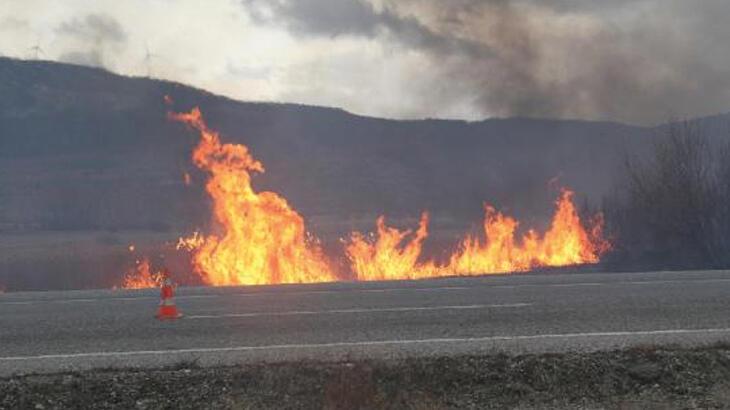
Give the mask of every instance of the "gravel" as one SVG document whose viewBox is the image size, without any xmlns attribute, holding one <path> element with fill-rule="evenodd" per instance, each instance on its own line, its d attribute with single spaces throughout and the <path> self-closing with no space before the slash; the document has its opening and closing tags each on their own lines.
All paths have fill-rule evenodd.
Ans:
<svg viewBox="0 0 730 410">
<path fill-rule="evenodd" d="M 299 362 L 208 368 L 200 368 L 194 362 L 180 363 L 174 367 L 154 370 L 130 369 L 111 369 L 44 375 L 26 375 L 0 379 L 0 409 L 65 409 L 69 408 L 122 409 L 195 409 L 204 408 L 227 409 L 435 409 L 466 408 L 493 409 L 596 408 L 623 409 L 730 408 L 730 345 L 718 345 L 703 348 L 645 347 L 610 352 L 543 354 L 512 356 L 504 354 L 383 361 Z"/>
</svg>

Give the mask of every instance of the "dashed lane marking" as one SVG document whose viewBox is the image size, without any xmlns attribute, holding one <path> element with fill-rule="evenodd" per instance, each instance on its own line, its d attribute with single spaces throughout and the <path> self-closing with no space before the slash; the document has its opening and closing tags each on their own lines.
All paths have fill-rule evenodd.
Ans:
<svg viewBox="0 0 730 410">
<path fill-rule="evenodd" d="M 399 346 L 417 344 L 435 344 L 490 343 L 488 342 L 549 340 L 616 337 L 649 336 L 668 336 L 714 334 L 730 334 L 730 328 L 706 328 L 704 329 L 677 329 L 655 330 L 575 333 L 477 337 L 465 338 L 445 338 L 411 339 L 371 341 L 339 342 L 302 344 L 290 344 L 245 346 L 195 348 L 160 350 L 151 350 L 73 353 L 61 354 L 50 354 L 23 356 L 12 356 L 0 357 L 0 362 L 10 362 L 40 360 L 118 357 L 143 356 L 159 356 L 181 354 L 197 354 L 214 353 L 308 349 L 323 349 L 343 347 L 376 347 Z"/>
<path fill-rule="evenodd" d="M 287 316 L 310 315 L 347 314 L 361 314 L 374 313 L 397 312 L 431 311 L 450 310 L 468 310 L 498 308 L 514 308 L 531 306 L 531 303 L 515 303 L 513 304 L 472 305 L 461 305 L 414 307 L 373 308 L 369 309 L 341 309 L 317 311 L 295 311 L 273 312 L 261 312 L 235 313 L 215 315 L 193 315 L 184 317 L 187 319 L 206 319 L 229 318 L 243 318 L 269 316 Z"/>
</svg>

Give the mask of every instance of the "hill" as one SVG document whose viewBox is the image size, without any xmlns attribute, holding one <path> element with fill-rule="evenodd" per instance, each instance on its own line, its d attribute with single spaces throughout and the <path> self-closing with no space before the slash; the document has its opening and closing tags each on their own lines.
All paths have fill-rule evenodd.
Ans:
<svg viewBox="0 0 730 410">
<path fill-rule="evenodd" d="M 2 168 L 0 226 L 5 231 L 117 229 L 185 229 L 205 218 L 201 179 L 188 158 L 197 138 L 166 119 L 165 94 L 173 97 L 177 111 L 200 105 L 211 126 L 222 131 L 225 139 L 246 144 L 268 170 L 254 180 L 258 188 L 280 192 L 307 217 L 369 218 L 382 213 L 395 216 L 415 216 L 426 208 L 438 219 L 478 220 L 485 200 L 529 217 L 549 213 L 555 192 L 547 183 L 554 178 L 594 201 L 608 191 L 618 158 L 626 150 L 633 150 L 651 130 L 614 123 L 525 119 L 498 119 L 473 122 L 440 120 L 400 121 L 357 116 L 338 109 L 284 104 L 240 102 L 174 83 L 145 78 L 122 77 L 99 69 L 57 63 L 0 59 L 0 164 Z M 190 172 L 196 182 L 191 190 L 183 184 L 183 173 Z"/>
<path fill-rule="evenodd" d="M 451 240 L 481 222 L 484 200 L 534 226 L 543 227 L 552 211 L 558 185 L 574 188 L 580 202 L 598 203 L 611 189 L 625 153 L 645 150 L 652 135 L 661 129 L 630 126 L 617 123 L 516 118 L 472 122 L 431 119 L 404 121 L 357 116 L 339 109 L 288 104 L 237 101 L 173 82 L 116 75 L 100 69 L 50 62 L 0 58 L 0 235 L 7 250 L 27 235 L 78 232 L 92 233 L 98 242 L 119 246 L 135 239 L 103 236 L 125 232 L 145 232 L 170 239 L 209 223 L 209 203 L 203 187 L 205 178 L 191 163 L 190 155 L 198 137 L 166 118 L 165 94 L 172 97 L 177 112 L 199 106 L 212 127 L 221 131 L 226 142 L 245 143 L 267 169 L 254 179 L 256 189 L 280 192 L 307 220 L 308 228 L 325 241 L 325 247 L 339 247 L 338 239 L 354 229 L 372 230 L 376 216 L 385 213 L 393 223 L 413 225 L 423 209 L 432 213 L 433 243 Z M 4 273 L 35 271 L 33 263 L 16 261 L 0 269 L 0 283 Z M 85 272 L 104 268 L 82 264 L 72 268 Z M 710 123 L 723 124 L 728 117 L 718 115 Z M 182 178 L 186 172 L 193 177 L 189 187 Z"/>
</svg>

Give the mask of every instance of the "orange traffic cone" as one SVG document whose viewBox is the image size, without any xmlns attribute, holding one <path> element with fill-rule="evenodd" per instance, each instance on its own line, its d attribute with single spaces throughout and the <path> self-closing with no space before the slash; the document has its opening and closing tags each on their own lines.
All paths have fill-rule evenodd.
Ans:
<svg viewBox="0 0 730 410">
<path fill-rule="evenodd" d="M 160 320 L 173 320 L 182 317 L 182 314 L 178 311 L 174 301 L 174 289 L 171 281 L 169 277 L 164 277 L 161 288 L 161 299 L 156 317 Z"/>
</svg>

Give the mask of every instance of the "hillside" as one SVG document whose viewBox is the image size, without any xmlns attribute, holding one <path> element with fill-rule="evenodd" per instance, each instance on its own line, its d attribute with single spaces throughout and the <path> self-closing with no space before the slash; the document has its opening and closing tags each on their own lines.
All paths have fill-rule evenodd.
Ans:
<svg viewBox="0 0 730 410">
<path fill-rule="evenodd" d="M 611 189 L 625 153 L 641 153 L 656 129 L 629 126 L 616 123 L 512 118 L 472 122 L 441 120 L 400 121 L 357 116 L 338 109 L 287 104 L 239 102 L 180 84 L 145 78 L 124 77 L 98 69 L 57 63 L 0 58 L 0 233 L 5 248 L 30 235 L 72 231 L 91 233 L 100 242 L 120 247 L 135 240 L 133 235 L 109 239 L 99 235 L 127 232 L 147 232 L 169 238 L 209 225 L 208 201 L 203 188 L 205 177 L 190 162 L 190 153 L 198 138 L 179 124 L 166 120 L 165 94 L 172 97 L 179 112 L 199 105 L 211 126 L 221 131 L 226 141 L 244 142 L 265 165 L 267 172 L 254 178 L 255 188 L 282 193 L 307 220 L 308 228 L 323 240 L 326 248 L 339 246 L 338 239 L 354 229 L 371 230 L 377 215 L 386 214 L 394 224 L 414 224 L 422 209 L 432 212 L 432 245 L 440 240 L 448 242 L 481 222 L 484 200 L 534 226 L 543 227 L 552 211 L 558 185 L 570 186 L 577 192 L 579 204 L 586 200 L 596 205 Z M 0 264 L 0 282 L 12 272 L 37 272 L 33 259 Z M 74 271 L 97 271 L 119 262 L 121 255 L 113 262 L 73 262 Z M 184 185 L 183 173 L 192 175 L 192 185 Z M 726 117 L 716 117 L 712 123 L 722 124 Z"/>
<path fill-rule="evenodd" d="M 527 216 L 547 214 L 556 192 L 547 183 L 557 176 L 560 183 L 572 187 L 580 194 L 596 200 L 609 189 L 619 155 L 625 150 L 632 150 L 650 130 L 611 123 L 517 119 L 502 119 L 473 122 L 432 120 L 397 121 L 356 116 L 337 109 L 281 104 L 238 102 L 179 84 L 143 78 L 127 78 L 97 69 L 54 63 L 0 59 L 0 199 L 0 229 L 7 231 L 117 229 L 183 229 L 202 222 L 205 200 L 201 190 L 203 175 L 195 174 L 189 156 L 196 137 L 167 120 L 163 95 L 173 96 L 177 111 L 199 105 L 213 127 L 221 130 L 227 139 L 247 144 L 268 169 L 254 181 L 259 188 L 281 192 L 307 217 L 361 218 L 383 213 L 396 216 L 416 216 L 423 208 L 432 211 L 436 220 L 445 218 L 463 222 L 480 216 L 482 200 Z M 193 172 L 195 183 L 192 189 L 183 185 L 183 172 Z"/>
</svg>

